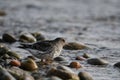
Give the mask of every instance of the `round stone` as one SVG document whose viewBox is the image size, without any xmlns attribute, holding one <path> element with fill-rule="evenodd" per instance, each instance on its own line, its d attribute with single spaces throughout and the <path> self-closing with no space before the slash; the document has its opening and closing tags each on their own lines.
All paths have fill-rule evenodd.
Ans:
<svg viewBox="0 0 120 80">
<path fill-rule="evenodd" d="M 96 58 L 90 58 L 92 59 L 88 59 L 87 62 L 92 65 L 107 65 L 109 63 L 107 61 L 102 59 Z"/>
</svg>

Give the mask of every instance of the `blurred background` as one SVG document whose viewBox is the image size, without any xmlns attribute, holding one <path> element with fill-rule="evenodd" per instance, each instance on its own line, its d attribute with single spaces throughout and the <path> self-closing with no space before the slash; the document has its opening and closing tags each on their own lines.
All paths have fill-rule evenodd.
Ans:
<svg viewBox="0 0 120 80">
<path fill-rule="evenodd" d="M 0 12 L 5 11 L 5 16 L 1 15 L 0 18 L 0 35 L 1 35 L 5 32 L 10 32 L 17 35 L 20 34 L 18 33 L 24 31 L 33 32 L 41 32 L 48 39 L 52 39 L 60 36 L 64 37 L 69 41 L 76 41 L 89 44 L 93 44 L 112 48 L 120 48 L 120 0 L 0 0 Z"/>
<path fill-rule="evenodd" d="M 93 75 L 94 80 L 120 80 L 120 72 L 116 69 L 114 69 L 112 65 L 120 61 L 120 9 L 120 0 L 0 0 L 0 40 L 4 32 L 5 33 L 11 33 L 15 35 L 15 36 L 19 36 L 21 32 L 30 32 L 28 33 L 35 32 L 39 32 L 47 39 L 54 39 L 57 37 L 64 37 L 67 42 L 75 42 L 82 43 L 86 45 L 91 47 L 95 47 L 95 49 L 93 49 L 93 52 L 88 51 L 88 54 L 92 54 L 96 57 L 102 58 L 105 59 L 110 62 L 110 65 L 104 67 L 102 66 L 96 66 L 88 65 L 85 61 L 81 63 L 84 64 L 85 68 L 83 68 L 83 70 L 88 72 L 92 75 Z M 84 49 L 83 52 L 77 51 L 69 51 L 65 50 L 67 51 L 62 51 L 63 55 L 68 55 L 73 57 L 82 53 L 83 55 Z M 81 69 L 79 70 L 74 70 L 77 74 Z M 25 55 L 23 51 L 22 53 Z"/>
</svg>

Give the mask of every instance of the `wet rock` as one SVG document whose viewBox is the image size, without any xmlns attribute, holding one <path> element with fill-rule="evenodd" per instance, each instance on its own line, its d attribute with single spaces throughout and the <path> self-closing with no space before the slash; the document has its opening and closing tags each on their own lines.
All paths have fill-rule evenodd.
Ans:
<svg viewBox="0 0 120 80">
<path fill-rule="evenodd" d="M 76 59 L 77 60 L 83 61 L 87 59 L 81 56 L 77 56 Z"/>
<path fill-rule="evenodd" d="M 12 68 L 8 69 L 9 73 L 10 73 L 18 80 L 34 80 L 34 78 L 30 75 L 31 74 L 17 67 L 10 67 Z"/>
<path fill-rule="evenodd" d="M 73 69 L 72 71 L 69 67 L 61 65 L 62 66 L 57 66 L 57 69 L 62 70 L 67 72 L 72 73 L 74 74 Z"/>
<path fill-rule="evenodd" d="M 53 59 L 56 61 L 66 61 L 66 59 L 64 57 L 60 56 Z"/>
<path fill-rule="evenodd" d="M 1 66 L 0 67 L 0 80 L 16 80 L 6 69 Z"/>
<path fill-rule="evenodd" d="M 38 67 L 35 61 L 31 59 L 28 58 L 28 59 L 22 62 L 21 64 L 21 68 L 26 70 L 31 71 L 36 70 Z"/>
<path fill-rule="evenodd" d="M 2 56 L 3 57 L 1 58 L 5 60 L 10 58 L 11 57 L 7 54 L 5 54 Z"/>
<path fill-rule="evenodd" d="M 75 42 L 71 42 L 67 44 L 63 47 L 63 48 L 67 50 L 79 50 L 88 48 L 88 47 L 82 44 L 80 44 Z"/>
<path fill-rule="evenodd" d="M 26 42 L 31 43 L 32 42 L 36 42 L 35 36 L 34 38 L 31 34 L 27 33 L 24 33 L 26 34 L 21 34 L 19 40 L 22 42 Z"/>
<path fill-rule="evenodd" d="M 87 62 L 92 65 L 107 65 L 109 63 L 107 61 L 102 59 L 96 58 L 90 58 L 92 59 L 88 59 Z"/>
<path fill-rule="evenodd" d="M 85 58 L 90 58 L 90 56 L 86 53 L 84 53 L 83 56 Z"/>
<path fill-rule="evenodd" d="M 28 56 L 26 57 L 31 59 L 36 60 L 35 56 L 34 56 L 30 55 L 32 56 Z"/>
<path fill-rule="evenodd" d="M 6 54 L 8 51 L 9 50 L 5 45 L 1 44 L 0 45 L 0 56 Z"/>
<path fill-rule="evenodd" d="M 79 78 L 69 67 L 65 66 L 64 66 L 60 65 L 62 66 L 57 66 L 56 68 L 52 68 L 48 71 L 47 76 L 56 76 L 64 80 L 70 80 L 68 79 L 73 80 L 79 80 Z"/>
<path fill-rule="evenodd" d="M 54 76 L 53 76 L 52 77 L 44 78 L 38 80 L 63 80 L 58 77 Z"/>
<path fill-rule="evenodd" d="M 80 79 L 81 80 L 93 80 L 92 76 L 88 73 L 86 72 L 80 72 L 78 75 Z"/>
<path fill-rule="evenodd" d="M 31 33 L 36 39 L 37 41 L 41 41 L 45 40 L 45 37 L 39 32 L 34 32 L 36 33 Z"/>
<path fill-rule="evenodd" d="M 70 79 L 75 80 L 79 80 L 79 77 L 75 74 L 68 71 L 64 70 L 57 68 L 59 69 L 53 68 L 52 68 L 48 71 L 47 76 L 55 76 L 59 77 L 64 80 L 69 80 Z"/>
<path fill-rule="evenodd" d="M 52 80 L 63 80 L 59 78 L 60 77 L 53 76 L 49 79 Z"/>
<path fill-rule="evenodd" d="M 69 66 L 69 67 L 79 69 L 77 68 L 82 68 L 82 65 L 78 62 L 71 62 Z"/>
<path fill-rule="evenodd" d="M 120 68 L 120 62 L 118 62 L 114 64 L 114 67 Z"/>
<path fill-rule="evenodd" d="M 21 58 L 20 55 L 13 51 L 9 50 L 7 53 L 9 56 L 19 59 Z"/>
<path fill-rule="evenodd" d="M 0 43 L 4 42 L 0 37 Z"/>
<path fill-rule="evenodd" d="M 21 66 L 21 62 L 17 60 L 12 60 L 12 62 L 11 60 L 9 64 L 13 66 L 17 66 L 17 67 Z"/>
<path fill-rule="evenodd" d="M 7 42 L 12 43 L 17 41 L 15 37 L 15 36 L 12 35 L 8 33 L 4 33 L 2 37 L 3 41 Z"/>
<path fill-rule="evenodd" d="M 0 10 L 0 16 L 6 16 L 6 12 L 4 10 Z"/>
</svg>

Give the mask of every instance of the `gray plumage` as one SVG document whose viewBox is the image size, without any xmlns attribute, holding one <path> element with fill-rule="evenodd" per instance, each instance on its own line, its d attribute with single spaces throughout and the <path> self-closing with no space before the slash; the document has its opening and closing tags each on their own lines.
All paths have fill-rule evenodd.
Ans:
<svg viewBox="0 0 120 80">
<path fill-rule="evenodd" d="M 21 44 L 23 48 L 28 48 L 26 49 L 30 52 L 36 57 L 40 59 L 52 59 L 59 56 L 63 47 L 65 43 L 65 40 L 62 38 L 57 38 L 53 40 L 48 40 L 34 43 L 28 44 L 22 44 L 24 43 Z"/>
</svg>

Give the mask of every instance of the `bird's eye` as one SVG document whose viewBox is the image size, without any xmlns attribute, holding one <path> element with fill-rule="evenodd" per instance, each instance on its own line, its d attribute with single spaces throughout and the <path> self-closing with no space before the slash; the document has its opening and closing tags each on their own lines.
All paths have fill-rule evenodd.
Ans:
<svg viewBox="0 0 120 80">
<path fill-rule="evenodd" d="M 62 39 L 63 42 L 66 42 L 64 41 L 66 40 Z"/>
</svg>

